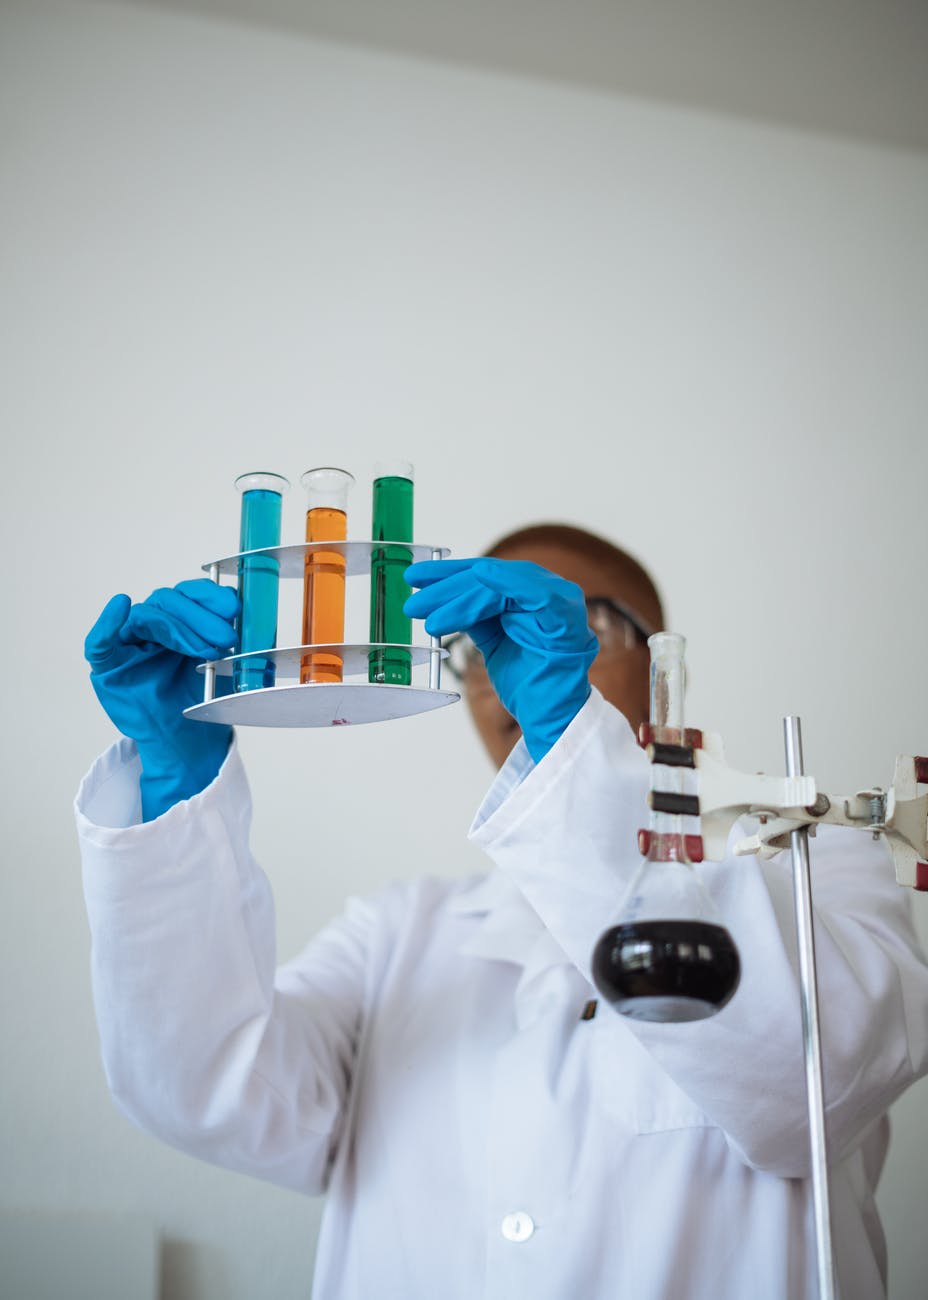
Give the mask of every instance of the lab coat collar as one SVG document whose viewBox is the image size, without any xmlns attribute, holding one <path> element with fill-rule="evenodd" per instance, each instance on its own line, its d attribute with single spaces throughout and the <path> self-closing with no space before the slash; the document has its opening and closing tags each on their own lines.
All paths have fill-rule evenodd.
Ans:
<svg viewBox="0 0 928 1300">
<path fill-rule="evenodd" d="M 462 890 L 449 906 L 459 916 L 473 918 L 458 952 L 463 955 L 519 965 L 523 969 L 515 991 L 516 1020 L 521 1030 L 555 1004 L 594 994 L 591 986 L 547 929 L 516 884 L 502 871 L 497 868 Z M 476 817 L 475 828 L 487 820 L 514 794 L 536 766 L 521 737 L 496 777 Z M 559 744 L 562 749 L 581 719 L 578 715 Z M 602 703 L 601 696 L 594 690 L 593 710 Z M 591 709 L 589 701 L 580 714 L 587 715 Z"/>
<path fill-rule="evenodd" d="M 517 888 L 502 872 L 492 871 L 451 902 L 451 911 L 459 915 L 474 918 L 459 952 L 488 959 L 513 961 L 522 964 L 544 928 L 540 919 Z"/>
<path fill-rule="evenodd" d="M 466 915 L 489 912 L 502 904 L 523 898 L 516 886 L 501 872 L 495 869 L 469 878 L 449 901 L 448 906 L 451 912 L 458 915 Z"/>
<path fill-rule="evenodd" d="M 516 1024 L 523 1030 L 546 1009 L 551 982 L 564 982 L 563 968 L 573 968 L 570 959 L 517 888 L 501 871 L 495 869 L 450 901 L 450 910 L 459 916 L 473 918 L 466 937 L 457 950 L 462 955 L 486 960 L 509 962 L 523 968 L 515 991 Z M 561 976 L 550 975 L 555 970 L 561 970 Z"/>
</svg>

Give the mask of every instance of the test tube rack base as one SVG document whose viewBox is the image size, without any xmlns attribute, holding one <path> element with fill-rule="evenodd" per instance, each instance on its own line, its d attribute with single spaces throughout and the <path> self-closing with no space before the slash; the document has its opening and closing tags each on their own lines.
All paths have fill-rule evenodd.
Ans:
<svg viewBox="0 0 928 1300">
<path fill-rule="evenodd" d="M 434 710 L 459 701 L 460 692 L 441 689 L 440 663 L 449 656 L 436 637 L 427 646 L 380 643 L 308 645 L 269 648 L 202 663 L 197 668 L 204 676 L 204 701 L 185 709 L 183 715 L 193 720 L 245 726 L 284 727 L 314 727 L 352 725 L 396 719 Z M 249 660 L 273 662 L 277 676 L 299 677 L 302 661 L 312 653 L 336 654 L 342 661 L 343 675 L 367 675 L 371 655 L 378 650 L 399 650 L 408 656 L 410 667 L 429 664 L 429 686 L 406 685 L 344 680 L 340 682 L 289 682 L 237 692 L 216 691 L 217 680 L 231 677 L 235 665 Z M 369 573 L 374 553 L 391 546 L 401 546 L 410 554 L 410 562 L 447 557 L 449 550 L 416 544 L 376 540 L 301 543 L 233 554 L 201 566 L 216 583 L 222 575 L 235 575 L 241 557 L 263 555 L 278 561 L 280 579 L 303 578 L 307 556 L 316 551 L 341 554 L 346 560 L 346 578 Z"/>
<path fill-rule="evenodd" d="M 295 683 L 252 690 L 216 698 L 185 710 L 185 716 L 202 721 L 227 723 L 233 725 L 276 727 L 316 727 L 353 725 L 397 719 L 436 709 L 455 702 L 460 698 L 459 693 L 413 686 L 346 682 L 342 683 Z"/>
</svg>

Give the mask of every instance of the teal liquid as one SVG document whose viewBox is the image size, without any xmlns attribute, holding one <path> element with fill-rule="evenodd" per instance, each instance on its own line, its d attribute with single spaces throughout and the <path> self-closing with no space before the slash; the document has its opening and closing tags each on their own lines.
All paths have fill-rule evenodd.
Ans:
<svg viewBox="0 0 928 1300">
<path fill-rule="evenodd" d="M 276 645 L 279 583 L 279 562 L 275 558 L 261 556 L 238 560 L 238 590 L 242 608 L 237 624 L 236 653 L 272 648 Z M 263 489 L 244 492 L 242 499 L 239 551 L 280 546 L 282 497 L 279 493 Z M 233 691 L 239 692 L 275 685 L 275 666 L 273 660 L 258 657 L 233 664 Z"/>
<path fill-rule="evenodd" d="M 399 546 L 388 546 L 374 550 L 372 558 L 370 638 L 371 642 L 397 642 L 407 644 L 411 643 L 411 620 L 403 614 L 403 605 L 412 592 L 402 575 L 413 558 L 409 549 Z M 373 487 L 373 540 L 413 541 L 413 483 L 409 479 L 391 476 L 375 479 Z M 369 653 L 369 682 L 374 683 L 409 685 L 411 681 L 411 656 L 407 650 L 379 650 Z"/>
</svg>

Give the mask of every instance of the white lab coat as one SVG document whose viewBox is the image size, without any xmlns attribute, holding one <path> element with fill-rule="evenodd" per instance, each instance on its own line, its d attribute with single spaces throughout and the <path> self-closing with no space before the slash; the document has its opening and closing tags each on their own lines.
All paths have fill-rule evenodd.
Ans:
<svg viewBox="0 0 928 1300">
<path fill-rule="evenodd" d="M 309 1194 L 328 1193 L 313 1296 L 325 1300 L 811 1300 L 816 1291 L 800 1024 L 789 864 L 748 859 L 700 868 L 742 953 L 742 985 L 730 1005 L 710 1021 L 675 1025 L 625 1021 L 601 1001 L 593 1020 L 579 1019 L 590 998 L 589 957 L 633 868 L 648 779 L 647 763 L 624 719 L 595 692 L 553 750 L 535 767 L 521 743 L 494 782 L 470 833 L 498 865 L 488 876 L 462 880 L 421 878 L 348 903 L 345 913 L 277 972 L 271 887 L 248 851 L 250 805 L 244 772 L 234 748 L 212 786 L 150 824 L 139 824 L 138 758 L 127 740 L 102 755 L 82 784 L 76 806 L 93 943 L 93 984 L 107 1077 L 117 1103 L 136 1123 L 183 1151 Z M 837 1264 L 842 1300 L 871 1300 L 884 1294 L 884 1244 L 872 1197 L 887 1143 L 886 1107 L 928 1066 L 928 976 L 884 847 L 857 833 L 822 829 L 812 848 Z"/>
</svg>

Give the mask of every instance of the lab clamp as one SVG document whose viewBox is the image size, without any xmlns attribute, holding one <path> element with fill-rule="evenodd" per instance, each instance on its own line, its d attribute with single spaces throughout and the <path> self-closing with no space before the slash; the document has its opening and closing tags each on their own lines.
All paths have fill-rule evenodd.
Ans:
<svg viewBox="0 0 928 1300">
<path fill-rule="evenodd" d="M 928 756 L 898 756 L 890 789 L 876 787 L 849 795 L 823 793 L 803 768 L 800 718 L 784 718 L 786 777 L 744 773 L 727 765 L 719 735 L 683 726 L 684 637 L 662 632 L 651 637 L 651 717 L 639 730 L 639 741 L 651 762 L 650 825 L 638 833 L 642 861 L 628 886 L 615 922 L 601 937 L 593 952 L 593 977 L 600 992 L 621 1014 L 638 1019 L 669 1022 L 700 1020 L 717 1013 L 734 996 L 741 974 L 736 946 L 691 866 L 707 860 L 721 861 L 727 858 L 730 833 L 740 818 L 756 818 L 757 830 L 734 843 L 733 854 L 772 858 L 788 848 L 791 852 L 797 936 L 819 1294 L 822 1300 L 833 1300 L 835 1293 L 828 1190 L 822 1071 L 808 840 L 820 824 L 840 825 L 886 839 L 899 885 L 928 891 Z"/>
<path fill-rule="evenodd" d="M 683 847 L 690 862 L 725 859 L 730 832 L 737 821 L 747 816 L 758 820 L 758 832 L 740 839 L 732 846 L 735 856 L 754 855 L 768 860 L 789 848 L 793 832 L 806 828 L 813 835 L 818 824 L 832 824 L 869 832 L 876 838 L 884 836 L 893 859 L 897 884 L 928 892 L 928 757 L 899 755 L 896 760 L 892 784 L 887 791 L 877 787 L 846 795 L 820 792 L 814 778 L 800 773 L 781 777 L 740 772 L 725 763 L 721 738 L 715 733 L 689 729 L 669 742 L 661 737 L 661 729 L 643 723 L 638 738 L 653 766 L 694 770 L 698 775 L 699 795 L 685 795 L 653 785 L 648 806 L 654 811 L 700 818 L 700 834 L 686 836 Z M 641 831 L 638 844 L 645 852 L 650 831 Z"/>
</svg>

